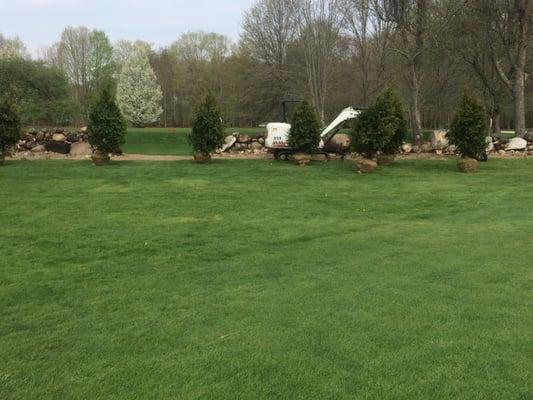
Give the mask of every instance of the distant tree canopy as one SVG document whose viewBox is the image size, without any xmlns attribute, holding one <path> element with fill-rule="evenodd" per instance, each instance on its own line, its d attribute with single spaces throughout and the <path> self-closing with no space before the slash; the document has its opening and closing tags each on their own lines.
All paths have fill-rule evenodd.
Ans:
<svg viewBox="0 0 533 400">
<path fill-rule="evenodd" d="M 280 101 L 290 98 L 309 98 L 323 125 L 347 106 L 368 107 L 388 87 L 392 87 L 400 98 L 413 140 L 420 140 L 423 129 L 448 128 L 465 85 L 483 101 L 488 114 L 493 120 L 493 131 L 517 128 L 518 136 L 533 124 L 533 78 L 533 0 L 445 0 L 257 0 L 243 15 L 242 33 L 237 43 L 225 36 L 209 32 L 191 32 L 179 35 L 173 43 L 157 49 L 145 41 L 119 41 L 112 45 L 104 32 L 83 27 L 66 27 L 56 44 L 40 53 L 47 65 L 56 66 L 68 77 L 71 97 L 80 111 L 79 123 L 85 123 L 89 106 L 102 85 L 116 82 L 131 55 L 141 48 L 146 52 L 162 93 L 160 124 L 164 126 L 185 126 L 189 124 L 195 105 L 208 93 L 212 93 L 225 117 L 227 125 L 253 126 L 278 120 Z M 29 58 L 24 45 L 19 39 L 0 36 L 0 58 Z"/>
<path fill-rule="evenodd" d="M 21 58 L 11 58 L 7 59 L 0 59 L 0 97 L 7 97 L 17 104 L 19 110 L 22 123 L 26 125 L 69 125 L 76 119 L 78 112 L 76 104 L 71 95 L 71 89 L 67 77 L 57 68 L 48 66 L 43 63 Z"/>
</svg>

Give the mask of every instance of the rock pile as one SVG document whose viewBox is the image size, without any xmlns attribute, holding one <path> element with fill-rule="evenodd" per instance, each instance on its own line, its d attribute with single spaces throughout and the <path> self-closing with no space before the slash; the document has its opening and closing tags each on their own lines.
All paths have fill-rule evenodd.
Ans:
<svg viewBox="0 0 533 400">
<path fill-rule="evenodd" d="M 521 153 L 529 155 L 533 155 L 533 133 L 527 133 L 523 138 L 517 137 L 513 138 L 509 138 L 499 135 L 488 136 L 486 139 L 487 147 L 486 149 L 487 153 L 498 153 L 502 155 L 508 154 Z M 419 146 L 415 146 L 410 144 L 405 144 L 401 146 L 402 153 L 427 153 L 446 154 L 451 155 L 456 154 L 456 149 L 454 145 L 450 145 L 446 136 L 446 132 L 441 130 L 432 132 L 431 141 L 423 143 Z"/>
<path fill-rule="evenodd" d="M 68 131 L 63 128 L 55 129 L 31 129 L 23 135 L 17 144 L 16 149 L 19 152 L 43 153 L 47 152 L 67 155 L 68 154 L 79 157 L 92 154 L 91 148 L 87 141 L 87 136 L 86 129 L 83 128 L 76 132 L 72 132 Z"/>
<path fill-rule="evenodd" d="M 246 154 L 253 154 L 266 153 L 267 151 L 265 144 L 265 135 L 257 135 L 252 136 L 236 132 L 231 135 L 225 138 L 225 143 L 222 148 L 217 151 L 217 153 L 231 152 L 235 153 Z"/>
</svg>

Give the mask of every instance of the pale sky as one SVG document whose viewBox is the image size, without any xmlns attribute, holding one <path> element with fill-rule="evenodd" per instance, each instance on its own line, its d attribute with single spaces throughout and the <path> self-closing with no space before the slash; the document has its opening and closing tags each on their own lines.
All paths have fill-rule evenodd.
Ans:
<svg viewBox="0 0 533 400">
<path fill-rule="evenodd" d="M 243 12 L 253 4 L 255 0 L 0 0 L 0 33 L 8 37 L 19 36 L 25 43 L 32 55 L 36 55 L 38 49 L 50 45 L 59 40 L 60 34 L 65 26 L 86 26 L 91 29 L 95 28 L 106 31 L 112 42 L 122 39 L 141 39 L 152 43 L 157 47 L 167 45 L 174 41 L 181 33 L 200 30 L 225 34 L 234 40 L 238 39 L 241 28 Z"/>
</svg>

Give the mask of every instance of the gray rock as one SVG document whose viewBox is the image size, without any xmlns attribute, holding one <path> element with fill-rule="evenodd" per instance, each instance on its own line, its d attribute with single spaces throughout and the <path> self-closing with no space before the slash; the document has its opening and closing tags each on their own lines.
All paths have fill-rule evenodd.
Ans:
<svg viewBox="0 0 533 400">
<path fill-rule="evenodd" d="M 523 138 L 529 142 L 533 142 L 533 132 L 527 132 L 524 136 Z"/>
<path fill-rule="evenodd" d="M 45 146 L 46 150 L 52 152 L 62 154 L 69 154 L 71 146 L 71 145 L 65 142 L 64 142 L 51 141 L 47 142 Z"/>
<path fill-rule="evenodd" d="M 237 139 L 239 143 L 247 144 L 247 143 L 251 142 L 251 140 L 250 136 L 244 134 L 240 134 Z"/>
<path fill-rule="evenodd" d="M 45 137 L 45 133 L 42 131 L 41 131 L 37 133 L 35 137 L 38 142 L 40 142 L 44 141 Z"/>
<path fill-rule="evenodd" d="M 71 133 L 67 135 L 66 140 L 71 143 L 75 143 L 80 141 L 80 136 L 76 133 Z"/>
<path fill-rule="evenodd" d="M 350 136 L 346 134 L 338 133 L 325 145 L 324 150 L 329 153 L 338 153 L 343 154 L 347 152 L 350 148 L 351 140 Z"/>
<path fill-rule="evenodd" d="M 30 150 L 34 153 L 42 153 L 46 151 L 46 149 L 45 145 L 39 145 L 35 147 Z"/>
<path fill-rule="evenodd" d="M 251 149 L 254 150 L 260 150 L 264 147 L 263 146 L 261 143 L 257 142 L 252 142 L 251 145 Z"/>
<path fill-rule="evenodd" d="M 92 149 L 90 145 L 88 143 L 84 142 L 76 142 L 71 145 L 70 154 L 74 157 L 84 157 L 92 155 Z"/>
<path fill-rule="evenodd" d="M 411 153 L 413 150 L 413 146 L 409 143 L 404 143 L 401 147 L 401 149 L 403 153 Z"/>
<path fill-rule="evenodd" d="M 446 136 L 448 132 L 441 130 L 436 130 L 438 131 L 433 131 L 431 139 L 431 145 L 433 150 L 442 150 L 449 146 L 449 142 Z"/>
<path fill-rule="evenodd" d="M 52 140 L 56 142 L 64 142 L 66 140 L 66 136 L 62 133 L 56 133 L 52 135 Z"/>
<path fill-rule="evenodd" d="M 519 137 L 515 137 L 510 140 L 505 149 L 505 150 L 509 151 L 516 150 L 524 150 L 527 148 L 528 142 L 524 139 Z"/>
</svg>

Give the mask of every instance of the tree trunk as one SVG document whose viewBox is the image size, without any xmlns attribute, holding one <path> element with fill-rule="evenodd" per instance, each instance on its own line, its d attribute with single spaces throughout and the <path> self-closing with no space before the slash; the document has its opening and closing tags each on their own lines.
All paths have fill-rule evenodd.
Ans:
<svg viewBox="0 0 533 400">
<path fill-rule="evenodd" d="M 419 103 L 419 99 L 420 85 L 418 77 L 416 62 L 411 65 L 411 82 L 410 86 L 411 96 L 410 106 L 411 110 L 411 125 L 413 133 L 413 141 L 416 145 L 420 145 L 422 143 L 421 126 L 421 119 Z"/>
<path fill-rule="evenodd" d="M 515 73 L 516 74 L 515 79 L 513 90 L 514 99 L 515 107 L 515 137 L 523 137 L 526 132 L 525 109 L 525 74 L 523 70 L 516 70 Z"/>
<path fill-rule="evenodd" d="M 493 122 L 492 129 L 493 133 L 500 135 L 501 133 L 501 115 L 499 109 L 495 109 L 492 116 Z"/>
</svg>

